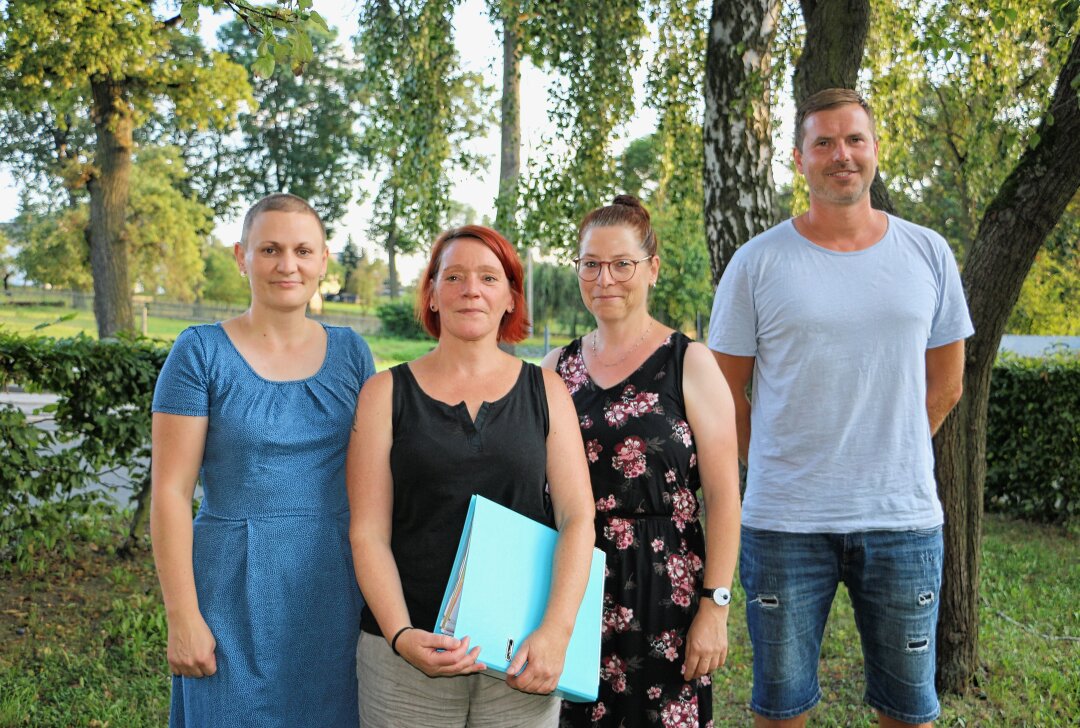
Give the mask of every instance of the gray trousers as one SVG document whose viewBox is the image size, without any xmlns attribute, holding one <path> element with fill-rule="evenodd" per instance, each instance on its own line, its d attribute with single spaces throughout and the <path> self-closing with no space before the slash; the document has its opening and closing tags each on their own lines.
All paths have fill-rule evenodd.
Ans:
<svg viewBox="0 0 1080 728">
<path fill-rule="evenodd" d="M 357 665 L 361 728 L 556 728 L 562 701 L 552 696 L 527 694 L 510 688 L 501 677 L 479 674 L 451 677 L 430 678 L 393 652 L 384 638 L 362 632 L 357 651 Z"/>
</svg>

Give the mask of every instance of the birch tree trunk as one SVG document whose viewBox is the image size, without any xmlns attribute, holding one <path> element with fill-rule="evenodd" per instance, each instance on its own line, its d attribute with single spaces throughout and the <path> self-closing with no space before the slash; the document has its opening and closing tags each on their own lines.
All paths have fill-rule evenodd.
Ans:
<svg viewBox="0 0 1080 728">
<path fill-rule="evenodd" d="M 705 82 L 705 104 L 703 128 L 704 160 L 704 219 L 714 285 L 718 282 L 729 260 L 738 247 L 776 222 L 772 170 L 772 148 L 768 80 L 770 47 L 775 33 L 779 10 L 779 0 L 714 0 L 708 29 Z"/>
</svg>

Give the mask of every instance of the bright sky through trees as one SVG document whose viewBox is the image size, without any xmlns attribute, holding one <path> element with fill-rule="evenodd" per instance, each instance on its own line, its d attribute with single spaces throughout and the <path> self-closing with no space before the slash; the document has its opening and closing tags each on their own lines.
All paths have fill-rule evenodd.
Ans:
<svg viewBox="0 0 1080 728">
<path fill-rule="evenodd" d="M 464 70 L 482 73 L 496 90 L 501 82 L 501 45 L 483 0 L 464 0 L 454 16 L 455 39 Z M 478 176 L 454 175 L 453 200 L 475 209 L 478 222 L 486 218 L 494 220 L 494 205 L 498 190 L 499 126 L 493 122 L 484 138 L 474 143 L 474 150 L 488 159 L 487 169 Z M 548 88 L 549 77 L 526 60 L 522 61 L 521 104 L 523 165 L 536 154 L 539 146 L 554 135 L 554 127 L 547 119 Z M 375 255 L 384 256 L 380 246 L 368 236 L 371 208 L 369 199 L 360 204 L 352 203 L 349 212 L 338 226 L 330 245 L 332 252 L 339 252 L 350 234 L 364 248 Z M 351 50 L 351 37 L 356 33 L 360 7 L 356 0 L 315 0 L 314 7 L 339 34 L 343 47 Z M 644 104 L 645 63 L 635 73 L 636 112 L 634 118 L 625 121 L 618 150 L 632 139 L 649 134 L 655 129 L 656 113 Z M 18 186 L 6 170 L 0 170 L 0 223 L 14 218 L 18 207 Z M 216 33 L 218 28 L 233 17 L 226 12 L 213 16 L 204 8 L 200 33 L 208 47 L 217 47 Z M 238 239 L 241 221 L 241 216 L 219 220 L 215 232 L 220 241 L 228 243 Z M 413 256 L 402 261 L 402 281 L 408 283 L 414 279 L 424 261 Z M 370 183 L 363 192 L 368 199 L 376 191 Z"/>
</svg>

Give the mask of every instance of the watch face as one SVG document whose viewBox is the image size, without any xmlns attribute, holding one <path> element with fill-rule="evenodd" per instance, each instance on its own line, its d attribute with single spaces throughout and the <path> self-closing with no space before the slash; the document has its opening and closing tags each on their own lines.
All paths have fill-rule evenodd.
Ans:
<svg viewBox="0 0 1080 728">
<path fill-rule="evenodd" d="M 713 591 L 712 599 L 719 606 L 725 606 L 729 604 L 731 600 L 731 594 L 729 590 L 725 588 L 718 588 Z"/>
</svg>

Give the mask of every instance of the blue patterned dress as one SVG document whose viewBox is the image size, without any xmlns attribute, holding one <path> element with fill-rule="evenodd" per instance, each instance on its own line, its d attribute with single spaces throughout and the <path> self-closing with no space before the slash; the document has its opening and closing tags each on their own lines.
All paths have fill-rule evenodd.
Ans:
<svg viewBox="0 0 1080 728">
<path fill-rule="evenodd" d="M 205 496 L 194 522 L 193 565 L 200 610 L 216 640 L 217 674 L 204 678 L 173 677 L 171 728 L 356 727 L 358 723 L 355 653 L 362 600 L 355 580 L 348 537 L 349 514 L 344 479 L 345 458 L 357 397 L 363 383 L 375 370 L 368 345 L 349 328 L 327 327 L 327 350 L 321 369 L 309 379 L 272 382 L 259 376 L 238 352 L 220 324 L 194 326 L 179 334 L 154 390 L 153 412 L 209 418 L 200 478 Z"/>
</svg>

